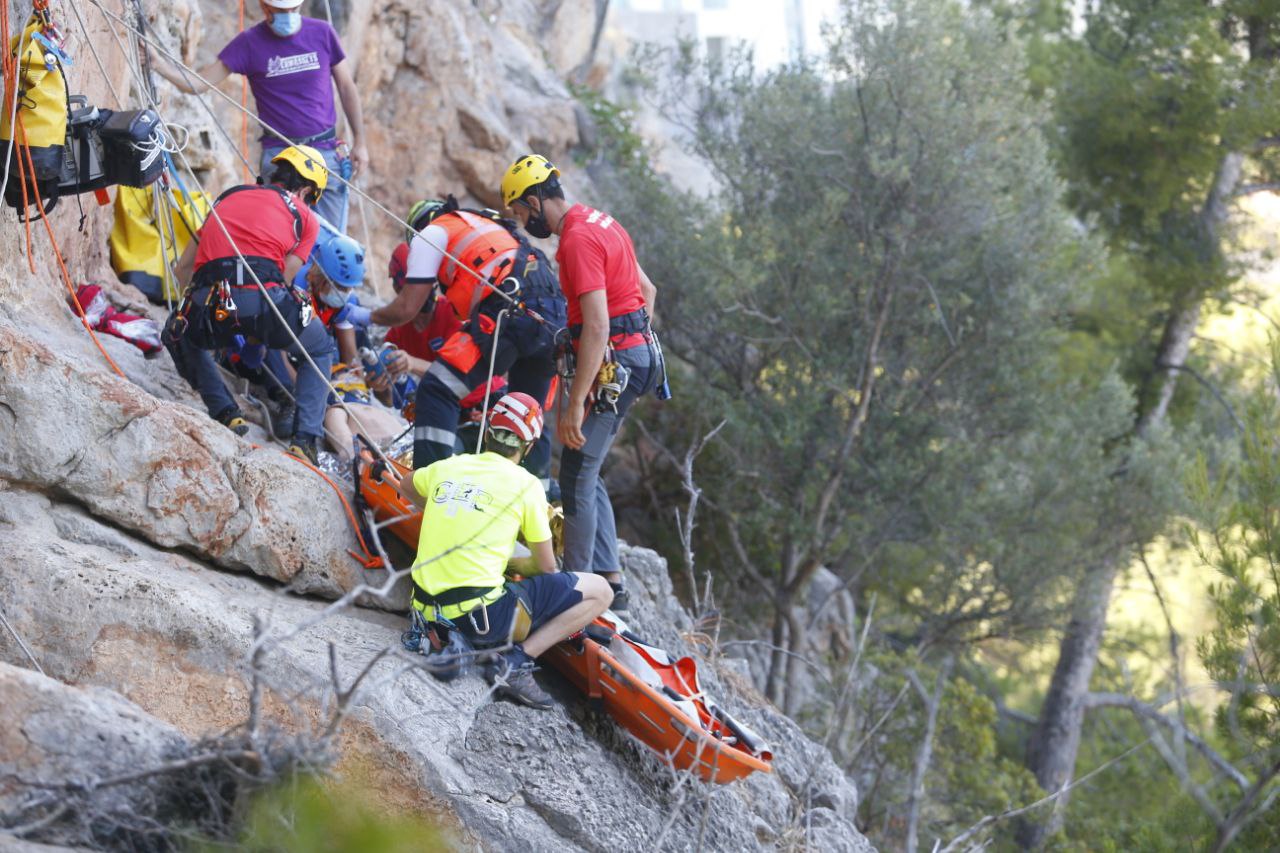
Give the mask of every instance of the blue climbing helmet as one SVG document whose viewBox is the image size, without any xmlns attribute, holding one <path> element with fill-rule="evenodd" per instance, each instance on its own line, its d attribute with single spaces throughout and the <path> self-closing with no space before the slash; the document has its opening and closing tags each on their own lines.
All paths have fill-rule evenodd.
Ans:
<svg viewBox="0 0 1280 853">
<path fill-rule="evenodd" d="M 332 282 L 342 288 L 353 288 L 359 286 L 365 278 L 364 250 L 358 242 L 346 235 L 339 234 L 317 243 L 316 256 L 321 269 Z"/>
</svg>

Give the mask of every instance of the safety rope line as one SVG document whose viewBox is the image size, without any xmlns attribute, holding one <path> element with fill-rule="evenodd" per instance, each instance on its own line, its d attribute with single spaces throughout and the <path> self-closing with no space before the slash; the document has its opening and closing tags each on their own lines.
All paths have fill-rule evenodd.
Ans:
<svg viewBox="0 0 1280 853">
<path fill-rule="evenodd" d="M 225 226 L 215 207 L 211 207 L 206 223 L 210 217 L 215 220 L 244 267 L 248 269 L 265 302 L 270 308 L 305 360 L 320 378 L 334 397 L 337 405 L 354 420 L 359 430 L 367 434 L 371 434 L 358 415 L 350 409 L 328 377 L 319 368 L 299 340 L 268 293 L 264 284 L 250 265 Z M 200 192 L 208 196 L 202 182 L 191 166 L 184 150 L 175 149 Z M 112 22 L 108 19 L 108 26 L 118 46 L 123 52 L 124 46 Z M 118 16 L 110 15 L 97 1 L 93 1 L 100 11 L 119 22 L 124 23 Z M 161 123 L 166 129 L 170 126 L 156 105 L 156 111 Z M 384 461 L 391 461 L 380 448 L 374 447 Z M 89 41 L 91 51 L 95 49 L 93 43 Z M 326 429 L 326 435 L 333 436 Z"/>
<path fill-rule="evenodd" d="M 22 53 L 13 54 L 7 51 L 8 42 L 7 38 L 4 44 L 5 96 L 9 97 L 9 84 L 13 86 L 12 138 L 10 142 L 10 155 L 6 162 L 6 184 L 9 164 L 16 153 L 25 214 L 23 217 L 28 265 L 33 275 L 37 274 L 34 261 L 29 213 L 31 196 L 28 191 L 37 192 L 38 186 L 24 120 L 18 108 L 18 86 Z M 78 296 L 42 202 L 37 195 L 36 208 L 43 223 L 71 301 L 75 311 L 94 343 L 114 372 L 122 378 L 128 378 L 108 353 L 89 322 Z M 7 1 L 0 6 L 0 36 L 10 37 L 11 25 Z M 38 12 L 48 15 L 48 0 L 34 0 L 28 20 Z M 28 25 L 24 19 L 24 36 Z M 23 46 L 19 38 L 19 50 Z"/>
<path fill-rule="evenodd" d="M 126 375 L 108 353 L 89 322 L 85 311 L 80 301 L 43 205 L 37 197 L 35 206 L 43 223 L 70 298 L 81 321 L 94 343 L 114 372 L 122 378 L 128 379 Z M 17 127 L 21 134 L 22 142 L 18 149 L 21 156 L 25 155 L 27 166 L 30 170 L 32 188 L 36 185 L 34 177 L 35 169 L 32 161 L 23 120 L 19 114 Z M 25 172 L 22 176 L 25 202 L 27 181 Z M 30 246 L 28 252 L 30 258 Z"/>
<path fill-rule="evenodd" d="M 312 370 L 319 376 L 333 394 L 339 406 L 353 419 L 360 430 L 367 433 L 367 429 L 356 414 L 348 407 L 329 380 L 319 368 L 294 333 L 271 297 L 267 289 L 230 234 L 216 208 L 211 206 L 208 218 L 214 220 L 233 249 L 244 268 L 248 269 L 263 298 Z M 339 495 L 357 540 L 364 552 L 364 558 L 352 551 L 348 552 L 366 568 L 380 568 L 380 561 L 371 555 L 360 531 L 354 515 L 341 492 L 329 478 L 305 460 L 299 460 L 322 476 Z M 202 183 L 192 168 L 183 148 L 175 148 L 199 190 L 207 195 Z M 108 20 L 109 28 L 119 47 L 123 50 L 123 45 L 113 25 Z M 96 51 L 86 29 L 84 34 L 92 52 Z M 375 449 L 384 460 L 390 461 L 383 451 L 375 445 Z M 161 124 L 167 129 L 169 125 L 157 109 Z M 298 459 L 293 454 L 285 453 L 292 458 Z M 101 11 L 106 12 L 100 5 L 95 3 Z M 131 71 L 138 72 L 131 66 Z"/>
<path fill-rule="evenodd" d="M 269 125 L 255 113 L 212 85 L 209 81 L 149 36 L 144 34 L 139 36 L 161 54 L 203 83 L 210 92 L 225 100 L 276 138 L 287 140 L 287 136 Z M 546 320 L 519 300 L 501 290 L 499 286 L 489 281 L 460 258 L 447 251 L 447 243 L 443 247 L 432 242 L 419 231 L 417 237 L 440 252 L 445 257 L 455 262 L 463 270 L 477 280 L 478 284 L 509 303 L 511 307 L 550 327 Z M 412 226 L 353 183 L 323 163 L 319 163 L 328 174 L 330 180 L 336 179 L 398 224 L 408 230 L 413 231 Z M 125 23 L 120 17 L 103 6 L 101 0 L 89 0 L 105 16 L 118 22 Z"/>
<path fill-rule="evenodd" d="M 489 418 L 489 404 L 496 361 L 496 354 L 502 320 L 508 310 L 504 309 L 497 313 L 492 340 L 488 376 L 486 383 L 480 427 L 476 445 L 476 454 L 482 453 L 483 441 Z"/>
<path fill-rule="evenodd" d="M 348 553 L 367 569 L 375 569 L 386 568 L 382 557 L 374 554 L 370 551 L 362 533 L 354 512 L 342 489 L 326 474 L 308 461 L 292 454 L 281 451 L 282 455 L 304 466 L 319 476 L 329 485 L 340 500 L 362 552 L 362 554 L 348 548 Z M 251 445 L 257 449 L 259 445 Z M 355 483 L 357 489 L 360 484 Z"/>
<path fill-rule="evenodd" d="M 17 643 L 38 672 L 42 675 L 47 675 L 27 644 L 14 628 L 6 617 L 1 607 L 0 609 L 0 621 Z"/>
<path fill-rule="evenodd" d="M 17 96 L 17 67 L 19 59 L 25 51 L 26 37 L 26 23 L 34 13 L 34 0 L 30 11 L 22 18 L 23 24 L 22 32 L 19 38 L 16 52 L 10 52 L 8 48 L 12 37 L 8 8 L 8 0 L 4 0 L 4 13 L 0 20 L 0 46 L 5 51 L 0 60 L 0 67 L 5 81 L 14 81 L 12 92 L 7 82 L 4 86 L 3 99 L 3 110 L 8 113 L 10 130 L 16 127 L 16 118 L 19 100 Z M 3 178 L 0 182 L 0 201 L 5 197 L 10 177 L 11 164 L 13 160 L 11 140 L 11 152 L 5 159 Z"/>
<path fill-rule="evenodd" d="M 236 252 L 237 258 L 246 266 L 267 303 L 271 308 L 304 358 L 322 379 L 331 393 L 337 398 L 337 404 L 356 421 L 357 426 L 362 430 L 368 432 L 366 428 L 355 413 L 348 408 L 336 389 L 311 358 L 278 309 L 271 299 L 264 285 L 252 268 L 248 265 L 245 257 L 232 237 L 215 210 L 211 206 L 210 217 L 214 218 L 231 246 Z M 200 192 L 210 197 L 202 182 L 196 173 L 182 149 L 175 149 Z M 109 28 L 119 48 L 125 50 L 122 40 L 109 19 Z M 161 125 L 167 130 L 171 125 L 164 117 L 157 104 L 153 106 L 160 120 Z M 122 23 L 126 23 L 117 16 L 109 16 Z M 96 52 L 93 43 L 89 41 L 90 50 Z M 106 11 L 99 5 L 101 11 Z"/>
</svg>

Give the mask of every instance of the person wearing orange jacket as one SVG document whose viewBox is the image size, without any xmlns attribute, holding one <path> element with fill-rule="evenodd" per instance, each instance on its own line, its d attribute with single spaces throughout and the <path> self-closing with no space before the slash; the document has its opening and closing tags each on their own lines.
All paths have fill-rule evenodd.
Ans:
<svg viewBox="0 0 1280 853">
<path fill-rule="evenodd" d="M 370 322 L 394 327 L 411 321 L 430 300 L 437 286 L 463 326 L 441 346 L 418 386 L 415 407 L 414 468 L 420 468 L 452 455 L 462 398 L 492 375 L 507 374 L 509 391 L 526 393 L 536 400 L 545 400 L 555 375 L 554 334 L 566 322 L 565 301 L 547 258 L 516 234 L 514 224 L 490 211 L 463 210 L 451 196 L 447 201 L 427 200 L 415 206 L 409 221 L 413 227 L 404 285 L 391 303 L 370 313 Z M 550 443 L 544 436 L 525 465 L 549 486 Z M 497 289 L 519 292 L 519 299 L 539 317 L 520 311 L 507 311 L 511 304 Z"/>
</svg>

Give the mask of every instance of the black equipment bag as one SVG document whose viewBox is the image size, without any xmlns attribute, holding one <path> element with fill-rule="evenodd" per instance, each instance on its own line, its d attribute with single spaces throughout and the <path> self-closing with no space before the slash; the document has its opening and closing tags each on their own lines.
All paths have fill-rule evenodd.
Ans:
<svg viewBox="0 0 1280 853">
<path fill-rule="evenodd" d="M 146 187 L 158 180 L 165 166 L 162 143 L 162 133 L 159 117 L 152 109 L 126 111 L 101 111 L 105 117 L 98 130 L 103 149 L 103 163 L 108 184 L 118 184 L 138 188 Z"/>
</svg>

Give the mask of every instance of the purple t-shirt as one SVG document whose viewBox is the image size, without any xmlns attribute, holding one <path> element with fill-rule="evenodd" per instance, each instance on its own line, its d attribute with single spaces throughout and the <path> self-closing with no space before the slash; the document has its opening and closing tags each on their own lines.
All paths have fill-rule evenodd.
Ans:
<svg viewBox="0 0 1280 853">
<path fill-rule="evenodd" d="M 301 139 L 322 133 L 336 125 L 336 116 L 331 68 L 344 60 L 345 55 L 336 32 L 327 22 L 303 16 L 301 29 L 291 37 L 283 38 L 275 35 L 264 20 L 240 33 L 223 48 L 218 57 L 230 71 L 245 75 L 252 90 L 260 118 L 268 125 L 293 139 Z M 330 149 L 337 145 L 334 140 L 307 143 L 317 148 Z M 282 144 L 274 135 L 264 133 L 262 140 L 273 147 Z"/>
</svg>

